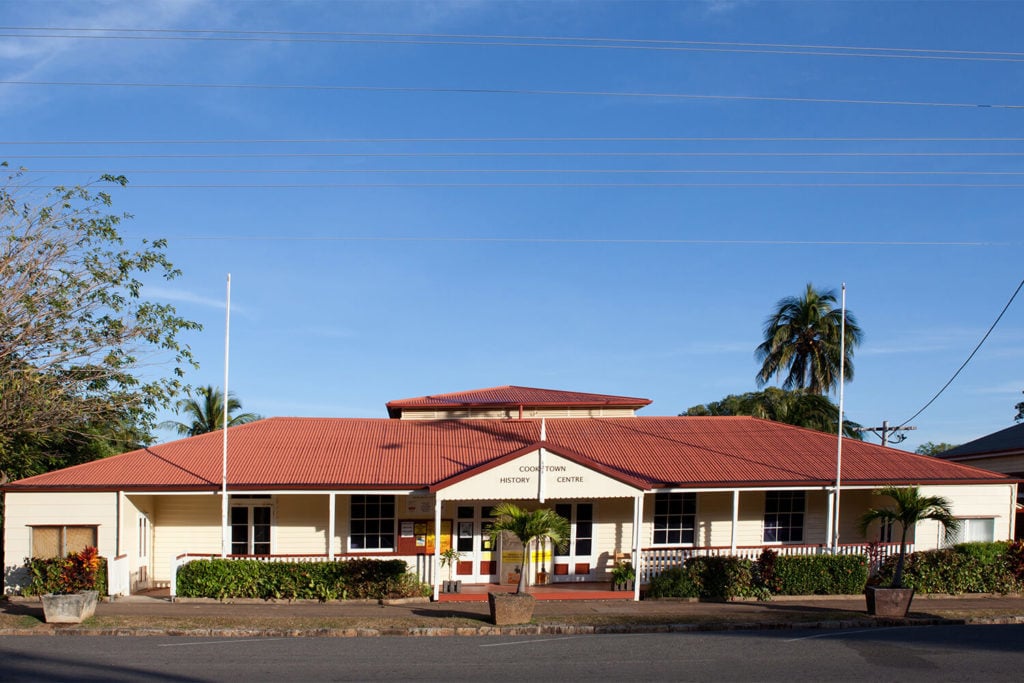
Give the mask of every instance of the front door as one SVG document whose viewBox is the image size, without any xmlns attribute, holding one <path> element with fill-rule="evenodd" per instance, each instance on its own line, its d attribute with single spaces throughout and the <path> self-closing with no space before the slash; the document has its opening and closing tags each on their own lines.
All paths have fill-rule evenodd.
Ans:
<svg viewBox="0 0 1024 683">
<path fill-rule="evenodd" d="M 152 542 L 152 533 L 150 520 L 147 514 L 143 512 L 138 513 L 137 565 L 137 572 L 131 590 L 135 591 L 149 588 L 149 580 L 148 576 L 150 564 L 150 550 Z"/>
<path fill-rule="evenodd" d="M 498 566 L 495 542 L 489 531 L 493 522 L 490 505 L 459 505 L 456 510 L 455 547 L 461 553 L 455 578 L 471 583 L 489 583 L 497 581 Z M 448 572 L 443 569 L 445 579 Z"/>
<path fill-rule="evenodd" d="M 594 504 L 589 502 L 555 504 L 555 512 L 570 522 L 571 536 L 567 549 L 561 554 L 557 554 L 554 559 L 554 581 L 586 581 L 592 578 L 594 567 L 593 555 L 594 513 Z"/>
</svg>

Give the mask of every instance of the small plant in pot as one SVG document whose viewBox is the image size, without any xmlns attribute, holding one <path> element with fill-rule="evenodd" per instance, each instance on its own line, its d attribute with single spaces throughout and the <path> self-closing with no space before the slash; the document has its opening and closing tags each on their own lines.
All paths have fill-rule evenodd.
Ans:
<svg viewBox="0 0 1024 683">
<path fill-rule="evenodd" d="M 623 560 L 615 564 L 611 571 L 612 581 L 612 590 L 633 591 L 636 576 L 635 569 L 630 561 Z"/>
<path fill-rule="evenodd" d="M 506 533 L 515 537 L 522 543 L 523 553 L 517 588 L 514 593 L 489 593 L 488 598 L 492 619 L 496 625 L 525 623 L 531 620 L 534 606 L 534 598 L 529 592 L 528 570 L 531 550 L 541 542 L 551 541 L 557 550 L 564 551 L 567 547 L 571 532 L 569 522 L 549 508 L 528 511 L 512 503 L 502 503 L 494 508 L 493 513 L 496 518 L 492 528 L 494 534 Z"/>
<path fill-rule="evenodd" d="M 462 580 L 453 580 L 453 572 L 457 569 L 457 565 L 461 557 L 461 553 L 452 546 L 440 554 L 442 567 L 447 567 L 448 571 L 448 580 L 443 582 L 443 592 L 448 593 L 457 593 L 461 592 Z"/>
<path fill-rule="evenodd" d="M 888 486 L 875 491 L 876 495 L 888 496 L 894 503 L 891 508 L 870 509 L 861 517 L 859 525 L 862 533 L 866 535 L 869 525 L 875 521 L 899 523 L 901 530 L 900 549 L 891 587 L 870 586 L 866 588 L 867 612 L 872 615 L 903 617 L 907 615 L 915 589 L 905 587 L 903 581 L 908 531 L 921 521 L 935 520 L 944 528 L 947 539 L 959 530 L 961 523 L 952 515 L 950 502 L 941 496 L 922 496 L 917 486 L 905 487 Z"/>
</svg>

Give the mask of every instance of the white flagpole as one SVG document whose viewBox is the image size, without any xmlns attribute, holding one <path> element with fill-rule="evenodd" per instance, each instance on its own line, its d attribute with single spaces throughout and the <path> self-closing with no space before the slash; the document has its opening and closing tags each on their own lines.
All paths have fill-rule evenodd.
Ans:
<svg viewBox="0 0 1024 683">
<path fill-rule="evenodd" d="M 222 547 L 221 556 L 225 557 L 229 554 L 230 544 L 228 516 L 227 471 L 228 462 L 227 458 L 228 450 L 228 379 L 229 355 L 230 305 L 231 275 L 227 273 L 226 302 L 225 347 L 224 376 L 223 403 L 222 476 Z"/>
<path fill-rule="evenodd" d="M 836 473 L 836 479 L 834 505 L 835 511 L 833 518 L 835 529 L 833 536 L 833 554 L 838 553 L 839 541 L 840 517 L 839 518 L 840 504 L 841 472 L 843 435 L 844 412 L 845 349 L 846 286 L 844 281 L 842 285 L 841 320 L 840 362 L 838 421 Z"/>
</svg>

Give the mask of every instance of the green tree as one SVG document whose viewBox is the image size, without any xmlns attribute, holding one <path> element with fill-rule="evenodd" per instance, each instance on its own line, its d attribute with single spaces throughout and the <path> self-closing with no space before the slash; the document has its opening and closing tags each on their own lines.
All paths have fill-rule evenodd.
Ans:
<svg viewBox="0 0 1024 683">
<path fill-rule="evenodd" d="M 750 392 L 739 395 L 729 395 L 718 401 L 691 407 L 680 415 L 689 416 L 746 415 L 775 421 L 833 434 L 838 430 L 838 406 L 825 396 L 769 387 L 759 392 Z M 862 434 L 858 429 L 861 425 L 849 420 L 844 420 L 843 431 L 845 437 L 862 440 Z"/>
<path fill-rule="evenodd" d="M 944 442 L 936 443 L 928 441 L 918 446 L 914 452 L 917 454 L 934 456 L 957 447 L 957 445 Z"/>
<path fill-rule="evenodd" d="M 159 408 L 168 407 L 183 388 L 184 369 L 197 366 L 187 345 L 178 340 L 181 332 L 201 329 L 200 325 L 179 316 L 172 306 L 143 298 L 143 279 L 158 278 L 172 280 L 180 275 L 165 255 L 165 240 L 142 240 L 139 248 L 126 248 L 117 227 L 129 216 L 108 213 L 113 201 L 108 193 L 94 188 L 96 184 L 123 186 L 128 182 L 123 177 L 103 176 L 95 185 L 57 188 L 46 195 L 21 197 L 14 174 L 0 189 L 0 469 L 6 470 L 16 447 L 21 464 L 11 471 L 36 471 L 46 460 L 31 464 L 32 443 L 46 451 L 62 443 L 78 442 L 128 426 L 136 435 L 149 435 Z M 167 377 L 146 380 L 138 373 L 143 359 L 148 367 L 166 361 L 172 368 Z"/>
<path fill-rule="evenodd" d="M 1024 402 L 1020 402 L 1013 407 L 1017 410 L 1017 414 L 1015 417 L 1015 422 L 1019 422 L 1024 420 Z"/>
<path fill-rule="evenodd" d="M 802 296 L 784 298 L 778 301 L 775 311 L 766 319 L 763 331 L 764 341 L 755 349 L 755 356 L 762 366 L 756 377 L 759 386 L 763 386 L 775 376 L 786 373 L 781 388 L 816 394 L 827 394 L 839 384 L 840 344 L 843 315 L 834 290 L 819 291 L 809 282 Z M 847 310 L 845 332 L 845 380 L 852 380 L 854 374 L 852 360 L 856 348 L 861 342 L 862 334 L 854 316 Z"/>
<path fill-rule="evenodd" d="M 166 421 L 161 423 L 159 427 L 175 430 L 179 435 L 194 436 L 224 429 L 224 399 L 222 389 L 208 385 L 189 392 L 188 396 L 178 400 L 175 412 L 179 415 L 183 413 L 188 417 L 188 422 Z M 229 391 L 228 406 L 228 428 L 262 419 L 260 415 L 253 413 L 234 414 L 242 408 L 240 400 Z"/>
<path fill-rule="evenodd" d="M 901 588 L 906 553 L 907 532 L 922 520 L 936 520 L 945 530 L 947 538 L 959 530 L 961 522 L 952 516 L 950 501 L 940 496 L 922 496 L 917 486 L 904 487 L 888 486 L 876 491 L 876 495 L 882 495 L 891 498 L 894 503 L 892 508 L 869 509 L 860 519 L 859 526 L 861 533 L 866 537 L 868 528 L 873 522 L 898 523 L 901 529 L 900 552 L 891 587 Z"/>
<path fill-rule="evenodd" d="M 492 514 L 496 517 L 491 533 L 507 532 L 519 539 L 523 547 L 523 551 L 520 575 L 516 593 L 529 593 L 529 583 L 527 579 L 527 570 L 532 547 L 541 541 L 551 541 L 556 548 L 563 551 L 568 545 L 571 532 L 569 522 L 551 509 L 543 508 L 532 511 L 528 511 L 512 503 L 504 502 L 495 507 Z"/>
</svg>

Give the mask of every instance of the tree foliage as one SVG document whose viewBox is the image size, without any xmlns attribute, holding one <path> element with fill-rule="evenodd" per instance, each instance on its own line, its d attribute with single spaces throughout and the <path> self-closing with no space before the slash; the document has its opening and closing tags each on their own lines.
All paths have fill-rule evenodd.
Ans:
<svg viewBox="0 0 1024 683">
<path fill-rule="evenodd" d="M 218 387 L 208 385 L 189 392 L 188 396 L 178 400 L 176 406 L 176 414 L 184 413 L 188 420 L 184 422 L 174 421 L 161 422 L 160 427 L 172 429 L 182 436 L 194 436 L 221 430 L 224 426 L 224 400 L 223 391 Z M 260 415 L 253 413 L 233 414 L 242 409 L 241 402 L 233 393 L 229 392 L 228 403 L 228 427 L 244 424 L 262 419 Z"/>
<path fill-rule="evenodd" d="M 838 427 L 838 406 L 825 396 L 769 387 L 759 392 L 750 392 L 739 395 L 729 395 L 720 400 L 691 407 L 681 414 L 685 416 L 719 416 L 741 415 L 757 417 L 834 434 Z M 844 419 L 843 432 L 845 437 L 862 440 L 859 423 Z"/>
<path fill-rule="evenodd" d="M 957 445 L 944 442 L 936 443 L 929 441 L 918 446 L 914 451 L 916 454 L 934 456 L 957 447 Z"/>
<path fill-rule="evenodd" d="M 1023 401 L 1014 405 L 1014 409 L 1018 411 L 1015 417 L 1015 422 L 1024 421 L 1024 401 Z"/>
<path fill-rule="evenodd" d="M 493 513 L 496 519 L 492 527 L 492 533 L 496 534 L 504 532 L 512 534 L 522 543 L 523 549 L 522 562 L 520 568 L 520 576 L 516 593 L 529 593 L 529 583 L 527 576 L 531 546 L 540 541 L 551 541 L 555 547 L 564 550 L 569 543 L 571 532 L 569 521 L 547 507 L 532 511 L 528 511 L 512 503 L 504 502 L 495 507 Z"/>
<path fill-rule="evenodd" d="M 755 356 L 762 366 L 756 377 L 759 386 L 763 386 L 775 376 L 786 374 L 781 387 L 788 390 L 799 390 L 814 394 L 825 394 L 833 390 L 839 382 L 843 312 L 838 306 L 835 290 L 817 290 L 809 282 L 802 296 L 784 298 L 778 301 L 776 309 L 765 321 L 763 332 L 764 341 L 755 349 Z M 852 360 L 856 347 L 861 343 L 862 333 L 853 314 L 846 310 L 845 323 L 845 359 L 844 378 L 851 381 L 854 373 Z"/>
<path fill-rule="evenodd" d="M 876 495 L 886 496 L 892 499 L 894 505 L 889 508 L 872 508 L 863 514 L 859 521 L 860 532 L 866 536 L 868 527 L 875 521 L 886 523 L 898 523 L 901 529 L 900 552 L 892 582 L 892 588 L 903 588 L 903 573 L 905 562 L 908 531 L 922 520 L 935 520 L 945 529 L 947 538 L 959 529 L 961 523 L 952 515 L 950 502 L 941 496 L 922 496 L 917 486 L 904 487 L 888 486 L 875 491 Z"/>
<path fill-rule="evenodd" d="M 10 467 L 14 448 L 27 458 L 32 448 L 47 450 L 69 442 L 85 445 L 98 434 L 113 438 L 127 429 L 133 442 L 144 439 L 155 422 L 156 409 L 168 406 L 181 388 L 184 369 L 196 365 L 188 346 L 177 339 L 182 332 L 201 329 L 199 324 L 178 316 L 173 306 L 146 300 L 142 295 L 144 277 L 176 278 L 180 273 L 165 256 L 165 240 L 142 240 L 139 248 L 126 248 L 117 227 L 128 215 L 110 213 L 111 195 L 92 186 L 58 187 L 46 194 L 19 196 L 14 174 L 0 190 L 0 468 L 16 475 L 41 465 Z M 167 377 L 144 379 L 139 367 L 167 361 L 173 366 Z M 103 176 L 97 184 L 126 185 L 125 177 Z"/>
</svg>

